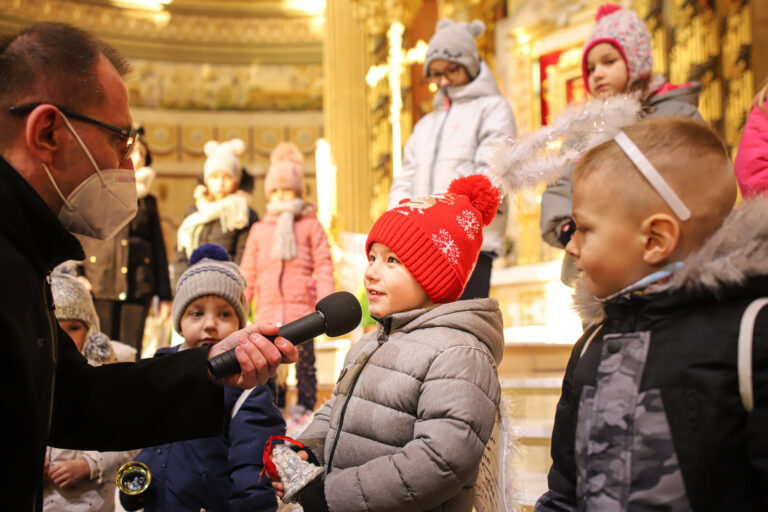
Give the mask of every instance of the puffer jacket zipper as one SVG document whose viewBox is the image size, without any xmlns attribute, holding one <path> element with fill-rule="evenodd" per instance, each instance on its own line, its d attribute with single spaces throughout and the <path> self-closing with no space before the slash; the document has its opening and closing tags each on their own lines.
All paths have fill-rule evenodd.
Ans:
<svg viewBox="0 0 768 512">
<path fill-rule="evenodd" d="M 377 337 L 377 346 L 370 354 L 357 374 L 350 388 L 340 413 L 336 432 L 330 453 L 329 454 L 326 473 L 332 472 L 332 464 L 335 452 L 341 433 L 346 410 L 349 402 L 352 398 L 355 387 L 365 367 L 372 358 L 376 352 L 388 339 L 391 326 L 391 317 L 385 319 L 383 322 L 382 334 Z"/>
<path fill-rule="evenodd" d="M 452 102 L 451 98 L 449 96 L 447 91 L 445 91 L 445 101 L 444 110 L 445 114 L 442 121 L 437 135 L 433 157 L 429 175 L 429 184 L 428 193 L 431 194 L 435 192 L 433 189 L 434 175 L 438 155 L 440 151 L 444 126 L 450 113 Z"/>
</svg>

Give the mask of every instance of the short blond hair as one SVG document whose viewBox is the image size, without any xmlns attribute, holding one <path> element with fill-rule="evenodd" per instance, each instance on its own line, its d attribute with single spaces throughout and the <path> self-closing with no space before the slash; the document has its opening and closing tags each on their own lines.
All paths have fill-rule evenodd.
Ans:
<svg viewBox="0 0 768 512">
<path fill-rule="evenodd" d="M 691 211 L 691 219 L 681 223 L 681 242 L 686 253 L 700 246 L 720 225 L 732 208 L 736 198 L 736 183 L 732 165 L 727 148 L 721 137 L 704 122 L 685 117 L 647 118 L 623 130 L 643 153 Z M 603 183 L 607 183 L 621 205 L 635 215 L 644 217 L 660 211 L 673 213 L 662 198 L 651 186 L 615 141 L 610 140 L 590 150 L 576 167 L 572 179 L 574 183 L 590 175 L 599 173 Z"/>
</svg>

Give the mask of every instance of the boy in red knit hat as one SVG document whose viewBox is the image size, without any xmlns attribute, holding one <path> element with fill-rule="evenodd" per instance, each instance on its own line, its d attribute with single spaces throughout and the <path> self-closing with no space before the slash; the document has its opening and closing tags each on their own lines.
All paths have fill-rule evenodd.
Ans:
<svg viewBox="0 0 768 512">
<path fill-rule="evenodd" d="M 299 439 L 326 471 L 303 489 L 298 498 L 305 511 L 416 510 L 471 511 L 482 453 L 493 429 L 501 392 L 496 370 L 504 349 L 501 312 L 495 299 L 458 300 L 475 264 L 482 244 L 482 227 L 488 225 L 496 214 L 500 194 L 483 174 L 455 179 L 446 193 L 405 201 L 382 215 L 374 225 L 366 241 L 369 263 L 364 275 L 370 311 L 379 324 L 377 330 L 366 335 L 351 348 L 330 400 L 316 413 L 315 418 Z M 276 482 L 272 484 L 282 497 L 283 484 Z"/>
</svg>

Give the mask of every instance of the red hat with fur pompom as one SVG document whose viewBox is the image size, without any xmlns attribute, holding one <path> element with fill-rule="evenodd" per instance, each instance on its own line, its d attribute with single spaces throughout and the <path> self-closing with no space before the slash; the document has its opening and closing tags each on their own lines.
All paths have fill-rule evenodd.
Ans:
<svg viewBox="0 0 768 512">
<path fill-rule="evenodd" d="M 476 263 L 483 239 L 482 228 L 490 223 L 496 215 L 500 199 L 499 192 L 485 175 L 472 175 L 455 179 L 449 187 L 448 192 L 411 200 L 405 199 L 397 206 L 387 211 L 376 221 L 367 238 L 366 251 L 376 242 L 380 242 L 393 251 L 434 302 L 444 303 L 454 301 L 459 298 Z"/>
</svg>

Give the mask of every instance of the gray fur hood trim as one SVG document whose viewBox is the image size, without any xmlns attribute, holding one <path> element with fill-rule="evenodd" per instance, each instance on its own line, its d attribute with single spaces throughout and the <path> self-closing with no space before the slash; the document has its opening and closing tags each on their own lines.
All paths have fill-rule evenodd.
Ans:
<svg viewBox="0 0 768 512">
<path fill-rule="evenodd" d="M 429 309 L 417 309 L 391 315 L 390 333 L 398 331 L 405 333 L 420 329 L 432 327 L 446 327 L 468 332 L 488 347 L 497 365 L 501 362 L 504 351 L 503 326 L 501 313 L 497 299 L 483 299 L 465 300 L 437 305 Z M 383 328 L 380 323 L 379 329 Z"/>
<path fill-rule="evenodd" d="M 730 213 L 721 226 L 705 243 L 700 249 L 692 253 L 686 258 L 684 267 L 674 274 L 672 278 L 660 291 L 706 292 L 715 295 L 730 286 L 741 285 L 750 278 L 768 275 L 768 198 L 761 197 L 744 202 Z M 591 294 L 581 278 L 576 283 L 573 296 L 574 309 L 585 323 L 592 323 L 602 321 L 604 314 L 603 303 Z"/>
</svg>

